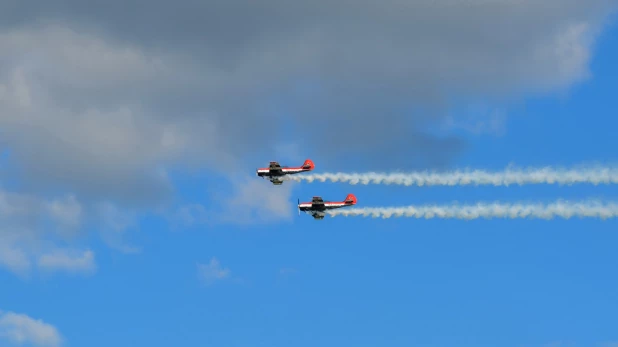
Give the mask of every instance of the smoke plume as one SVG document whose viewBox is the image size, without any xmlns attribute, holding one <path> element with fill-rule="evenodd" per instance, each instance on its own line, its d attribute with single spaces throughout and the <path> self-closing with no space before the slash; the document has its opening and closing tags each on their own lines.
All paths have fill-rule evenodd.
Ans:
<svg viewBox="0 0 618 347">
<path fill-rule="evenodd" d="M 513 168 L 508 168 L 502 171 L 493 172 L 482 170 L 459 170 L 447 172 L 436 172 L 424 171 L 405 173 L 378 173 L 374 172 L 362 173 L 341 173 L 301 174 L 287 177 L 288 180 L 312 182 L 316 181 L 323 182 L 327 181 L 348 183 L 353 185 L 360 184 L 366 185 L 371 184 L 390 184 L 410 186 L 443 186 L 486 185 L 501 186 L 535 184 L 550 184 L 569 185 L 585 183 L 597 185 L 618 183 L 618 167 L 607 167 L 598 166 L 589 168 L 571 169 L 562 169 L 549 167 L 521 169 Z"/>
<path fill-rule="evenodd" d="M 575 217 L 608 219 L 618 217 L 618 202 L 604 202 L 590 200 L 579 202 L 571 202 L 560 200 L 549 204 L 535 203 L 518 203 L 514 204 L 502 203 L 482 203 L 467 205 L 429 205 L 394 207 L 373 207 L 332 210 L 327 212 L 330 216 L 357 216 L 379 218 L 401 217 L 433 219 L 431 218 L 448 219 L 460 219 L 469 220 L 482 218 L 487 219 L 499 218 L 512 219 L 524 218 L 544 219 L 549 220 L 557 217 L 567 219 Z"/>
</svg>

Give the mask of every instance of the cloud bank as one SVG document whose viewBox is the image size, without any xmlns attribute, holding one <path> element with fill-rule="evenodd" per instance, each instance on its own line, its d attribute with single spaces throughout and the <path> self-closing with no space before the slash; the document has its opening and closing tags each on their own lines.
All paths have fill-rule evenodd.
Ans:
<svg viewBox="0 0 618 347">
<path fill-rule="evenodd" d="M 124 244 L 118 235 L 135 223 L 138 213 L 164 208 L 174 201 L 176 190 L 172 175 L 181 169 L 218 174 L 245 172 L 290 142 L 305 155 L 318 154 L 323 165 L 345 162 L 349 169 L 399 169 L 404 157 L 410 167 L 447 165 L 466 143 L 456 136 L 433 136 L 428 128 L 438 123 L 460 124 L 445 112 L 454 104 L 488 95 L 496 100 L 516 99 L 526 94 L 560 91 L 590 77 L 589 66 L 596 40 L 616 2 L 608 0 L 486 1 L 363 1 L 323 0 L 301 3 L 277 0 L 255 2 L 245 0 L 198 2 L 190 0 L 169 1 L 126 0 L 120 7 L 106 2 L 24 0 L 0 3 L 0 147 L 2 154 L 0 177 L 5 199 L 17 200 L 21 210 L 7 208 L 2 212 L 10 216 L 0 227 L 0 263 L 16 272 L 39 266 L 89 271 L 94 263 L 87 248 L 61 245 L 55 238 L 85 235 L 86 221 L 101 220 L 108 243 L 128 252 L 137 250 Z M 242 196 L 255 188 L 238 181 L 233 188 L 241 198 L 228 202 L 253 211 L 260 208 Z M 63 207 L 44 207 L 54 196 L 66 196 Z M 35 225 L 24 216 L 41 213 L 47 220 Z M 274 211 L 274 215 L 287 219 L 284 209 Z M 67 257 L 59 255 L 54 249 L 67 248 Z"/>
<path fill-rule="evenodd" d="M 86 6 L 75 0 L 52 5 L 45 1 L 27 0 L 0 10 L 4 27 L 0 32 L 0 51 L 4 52 L 0 65 L 0 123 L 13 153 L 14 163 L 28 182 L 39 187 L 62 187 L 80 193 L 146 203 L 168 197 L 172 189 L 164 169 L 178 163 L 200 165 L 234 162 L 249 153 L 270 151 L 287 136 L 299 143 L 314 146 L 328 161 L 346 154 L 363 152 L 365 166 L 381 160 L 383 150 L 398 155 L 414 153 L 419 162 L 442 161 L 463 144 L 459 138 L 438 138 L 423 131 L 425 125 L 440 118 L 450 99 L 490 94 L 511 97 L 530 92 L 561 90 L 588 77 L 593 44 L 615 2 L 607 0 L 453 2 L 423 0 L 410 3 L 394 0 L 374 2 L 318 1 L 302 4 L 271 0 L 255 3 L 244 0 L 201 3 L 185 0 L 172 4 L 161 1 L 130 0 L 120 8 L 95 2 Z"/>
</svg>

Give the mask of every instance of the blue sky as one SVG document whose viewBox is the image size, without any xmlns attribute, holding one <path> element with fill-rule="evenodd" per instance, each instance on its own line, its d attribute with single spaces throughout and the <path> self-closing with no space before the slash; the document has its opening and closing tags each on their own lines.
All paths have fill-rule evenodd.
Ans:
<svg viewBox="0 0 618 347">
<path fill-rule="evenodd" d="M 13 71 L 12 79 L 0 80 L 0 102 L 8 114 L 45 106 L 72 105 L 79 109 L 79 102 L 62 104 L 73 97 L 96 104 L 100 113 L 111 112 L 100 123 L 94 110 L 75 121 L 75 131 L 62 132 L 50 116 L 26 134 L 38 140 L 27 141 L 20 129 L 28 121 L 0 117 L 0 134 L 7 134 L 0 185 L 0 255 L 0 346 L 21 346 L 16 336 L 22 334 L 24 346 L 306 346 L 618 346 L 614 317 L 617 310 L 617 220 L 477 220 L 329 218 L 317 222 L 307 215 L 296 216 L 296 199 L 308 201 L 317 194 L 327 200 L 341 200 L 349 193 L 355 193 L 360 207 L 436 203 L 494 201 L 507 202 L 597 198 L 616 200 L 618 188 L 611 186 L 414 187 L 287 182 L 277 187 L 254 176 L 254 170 L 274 160 L 291 167 L 313 158 L 317 173 L 344 171 L 362 164 L 364 153 L 327 152 L 310 142 L 331 141 L 329 136 L 354 137 L 354 133 L 299 134 L 304 120 L 286 118 L 277 125 L 292 133 L 272 135 L 280 142 L 271 147 L 237 144 L 245 154 L 238 156 L 224 138 L 195 123 L 171 123 L 172 145 L 155 147 L 150 126 L 138 112 L 125 114 L 105 104 L 111 100 L 134 107 L 116 86 L 127 86 L 127 94 L 156 96 L 160 90 L 141 92 L 151 65 L 136 80 L 101 77 L 97 83 L 71 78 L 71 89 L 42 93 L 30 78 L 41 77 L 42 84 L 59 77 L 50 71 L 37 76 L 30 60 Z M 428 156 L 447 156 L 445 169 L 466 168 L 502 169 L 511 163 L 521 166 L 571 166 L 589 162 L 612 163 L 616 161 L 615 117 L 618 68 L 618 25 L 605 27 L 582 64 L 590 70 L 590 78 L 581 80 L 576 76 L 545 93 L 533 92 L 536 81 L 531 76 L 524 93 L 506 83 L 481 82 L 471 98 L 453 95 L 447 111 L 457 125 L 439 117 L 432 130 L 438 138 L 457 136 L 467 145 L 452 156 L 428 147 Z M 0 65 L 44 52 L 54 59 L 62 54 L 34 49 L 38 34 L 9 36 L 3 26 L 0 46 L 32 53 L 0 58 Z M 126 71 L 135 71 L 141 56 L 110 49 L 122 39 L 93 41 L 114 53 L 110 61 L 128 61 Z M 96 163 L 72 149 L 46 161 L 47 149 L 79 148 L 86 152 L 102 143 Z M 75 69 L 91 75 L 114 71 L 113 64 L 90 69 L 76 58 Z M 392 162 L 406 157 L 407 148 L 400 148 L 389 165 L 402 168 L 421 164 Z M 70 147 L 55 147 L 57 142 L 44 142 L 46 133 L 59 135 Z M 74 193 L 78 200 L 61 200 L 56 211 L 45 202 Z M 479 133 L 468 130 L 479 123 L 493 121 L 496 126 Z M 272 112 L 287 112 L 288 99 L 274 95 L 270 100 L 283 105 Z M 61 30 L 50 38 L 76 48 L 61 35 L 74 35 Z M 506 97 L 489 96 L 494 85 L 507 89 Z M 32 209 L 22 215 L 8 213 L 8 206 Z M 105 188 L 104 178 L 123 188 Z M 458 76 L 448 83 L 455 85 L 469 77 Z M 32 40 L 23 45 L 15 44 L 15 37 Z M 199 83 L 187 77 L 169 82 Z M 379 126 L 368 121 L 359 131 Z M 66 120 L 63 113 L 53 108 L 54 116 Z M 229 129 L 225 119 L 219 120 L 220 129 Z M 320 119 L 318 126 L 328 127 L 328 119 Z M 523 70 L 533 76 L 538 67 Z M 167 185 L 173 187 L 173 193 L 165 195 Z"/>
</svg>

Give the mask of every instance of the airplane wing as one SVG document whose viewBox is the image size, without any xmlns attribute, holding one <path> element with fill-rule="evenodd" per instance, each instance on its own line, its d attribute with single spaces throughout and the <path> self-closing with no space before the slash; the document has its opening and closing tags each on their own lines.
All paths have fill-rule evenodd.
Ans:
<svg viewBox="0 0 618 347">
<path fill-rule="evenodd" d="M 282 171 L 282 169 L 279 163 L 277 162 L 270 162 L 269 169 L 271 173 L 281 173 Z"/>
<path fill-rule="evenodd" d="M 323 199 L 320 197 L 313 197 L 312 202 L 312 207 L 315 208 L 321 209 L 325 207 L 325 205 Z"/>
</svg>

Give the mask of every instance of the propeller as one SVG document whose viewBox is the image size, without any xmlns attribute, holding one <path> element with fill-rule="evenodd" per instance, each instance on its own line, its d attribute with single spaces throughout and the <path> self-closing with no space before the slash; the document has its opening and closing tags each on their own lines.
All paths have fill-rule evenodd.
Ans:
<svg viewBox="0 0 618 347">
<path fill-rule="evenodd" d="M 297 199 L 298 203 L 297 207 L 298 209 L 298 214 L 300 217 L 300 205 L 299 207 L 300 203 L 299 199 Z"/>
</svg>

